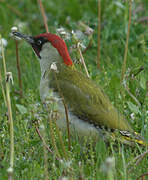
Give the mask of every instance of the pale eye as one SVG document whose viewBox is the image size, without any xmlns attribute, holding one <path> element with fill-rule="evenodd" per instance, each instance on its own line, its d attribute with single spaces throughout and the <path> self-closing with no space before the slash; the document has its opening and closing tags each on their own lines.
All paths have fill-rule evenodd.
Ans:
<svg viewBox="0 0 148 180">
<path fill-rule="evenodd" d="M 42 43 L 41 39 L 40 41 L 39 39 L 37 42 L 37 45 L 41 45 Z"/>
</svg>

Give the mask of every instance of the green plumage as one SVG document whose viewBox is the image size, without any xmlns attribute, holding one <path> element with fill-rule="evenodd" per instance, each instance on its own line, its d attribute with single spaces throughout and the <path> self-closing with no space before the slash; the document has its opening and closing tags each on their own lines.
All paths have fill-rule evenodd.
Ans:
<svg viewBox="0 0 148 180">
<path fill-rule="evenodd" d="M 132 132 L 134 131 L 132 129 L 124 117 L 120 114 L 118 112 L 114 106 L 113 106 L 108 98 L 104 93 L 102 89 L 98 86 L 95 83 L 73 67 L 69 66 L 65 66 L 64 64 L 58 64 L 57 62 L 57 72 L 51 70 L 49 75 L 50 83 L 50 88 L 53 88 L 54 91 L 59 92 L 59 94 L 63 96 L 69 110 L 82 119 L 91 123 L 97 126 L 102 126 L 107 127 L 111 129 L 117 129 Z"/>
<path fill-rule="evenodd" d="M 94 132 L 95 136 L 98 131 L 92 126 L 89 123 L 93 124 L 95 126 L 106 127 L 98 130 L 103 131 L 103 137 L 104 135 L 109 139 L 118 140 L 118 138 L 120 142 L 126 143 L 131 145 L 137 143 L 143 145 L 147 145 L 139 135 L 135 133 L 128 123 L 124 116 L 120 114 L 112 104 L 101 88 L 95 84 L 92 80 L 88 78 L 80 72 L 76 70 L 74 66 L 71 66 L 72 62 L 69 55 L 67 50 L 66 45 L 63 40 L 59 37 L 53 34 L 49 33 L 45 33 L 35 37 L 24 35 L 18 32 L 13 32 L 13 36 L 25 39 L 32 46 L 35 52 L 39 58 L 41 70 L 40 94 L 43 102 L 48 96 L 50 87 L 54 92 L 58 93 L 53 95 L 63 98 L 68 108 L 69 113 L 71 118 L 70 125 L 79 130 L 78 134 L 84 131 Z M 59 126 L 63 127 L 64 122 L 59 118 L 60 123 Z M 114 130 L 113 133 L 104 130 L 107 128 Z M 59 105 L 59 112 L 63 114 L 63 110 L 61 110 Z M 85 121 L 89 122 L 84 124 L 84 120 Z"/>
</svg>

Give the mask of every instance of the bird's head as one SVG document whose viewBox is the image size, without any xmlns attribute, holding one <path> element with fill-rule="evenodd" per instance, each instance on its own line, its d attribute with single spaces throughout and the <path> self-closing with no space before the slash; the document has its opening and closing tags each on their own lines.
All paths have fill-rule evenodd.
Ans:
<svg viewBox="0 0 148 180">
<path fill-rule="evenodd" d="M 35 53 L 40 60 L 42 60 L 42 58 L 47 59 L 52 62 L 61 60 L 62 59 L 66 66 L 72 66 L 73 63 L 71 59 L 66 45 L 63 39 L 58 36 L 54 34 L 49 33 L 45 33 L 35 36 L 31 36 L 25 35 L 19 32 L 14 31 L 12 33 L 14 37 L 23 39 L 31 45 Z"/>
</svg>

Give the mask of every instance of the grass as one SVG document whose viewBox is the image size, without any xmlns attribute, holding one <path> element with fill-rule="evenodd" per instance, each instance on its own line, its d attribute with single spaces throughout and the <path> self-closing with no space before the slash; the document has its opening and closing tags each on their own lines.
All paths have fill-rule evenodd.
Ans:
<svg viewBox="0 0 148 180">
<path fill-rule="evenodd" d="M 19 81 L 17 76 L 15 52 L 15 42 L 11 39 L 9 35 L 11 27 L 15 25 L 19 27 L 21 32 L 34 35 L 45 32 L 43 21 L 36 1 L 32 2 L 28 0 L 24 1 L 13 0 L 13 2 L 1 1 L 0 12 L 1 21 L 0 32 L 3 38 L 7 39 L 8 43 L 5 51 L 7 70 L 13 74 L 14 84 L 11 88 L 11 95 L 12 113 L 14 121 L 14 179 L 32 180 L 39 179 L 45 179 L 45 174 L 51 179 L 56 179 L 66 177 L 69 179 L 124 179 L 135 179 L 142 174 L 147 172 L 148 162 L 146 156 L 137 166 L 133 161 L 135 157 L 144 152 L 147 148 L 136 146 L 134 149 L 121 144 L 110 142 L 108 146 L 101 140 L 94 144 L 90 140 L 88 145 L 86 138 L 82 146 L 78 141 L 77 138 L 71 139 L 71 151 L 68 151 L 67 135 L 62 135 L 65 151 L 69 158 L 67 161 L 61 160 L 56 160 L 56 156 L 50 136 L 54 135 L 57 147 L 61 157 L 63 157 L 63 149 L 54 125 L 53 134 L 50 132 L 48 117 L 41 103 L 38 89 L 40 78 L 40 70 L 38 61 L 29 46 L 23 42 L 19 42 L 19 50 L 23 89 L 23 98 L 21 98 L 17 92 L 19 91 Z M 125 77 L 125 82 L 131 92 L 141 105 L 139 107 L 123 87 L 122 97 L 120 92 L 121 88 L 120 80 L 121 78 L 121 68 L 123 61 L 128 23 L 128 6 L 126 2 L 120 1 L 111 1 L 107 0 L 101 1 L 101 55 L 101 59 L 100 63 L 101 71 L 97 70 L 97 25 L 98 21 L 97 16 L 97 1 L 91 0 L 84 1 L 80 0 L 63 1 L 53 0 L 55 1 L 44 2 L 43 4 L 47 14 L 48 20 L 49 31 L 55 33 L 58 27 L 63 26 L 68 32 L 79 29 L 78 22 L 80 20 L 84 22 L 94 29 L 93 40 L 93 44 L 84 55 L 85 61 L 91 77 L 96 83 L 101 85 L 110 98 L 113 103 L 127 118 L 134 130 L 138 132 L 148 141 L 148 92 L 148 76 L 147 72 L 148 66 L 148 53 L 147 49 L 148 45 L 148 34 L 146 22 L 140 22 L 141 17 L 148 16 L 147 10 L 148 6 L 147 0 L 133 2 L 133 10 L 127 57 L 127 67 Z M 8 179 L 7 169 L 9 168 L 10 156 L 10 146 L 9 125 L 6 113 L 7 111 L 1 89 L 0 90 L 0 105 L 1 103 L 0 113 L 0 179 Z M 36 123 L 44 124 L 45 132 L 41 131 L 47 145 L 52 149 L 53 154 L 45 151 L 44 144 L 40 139 L 35 129 Z M 2 72 L 3 84 L 5 86 L 2 58 L 0 60 L 0 71 Z M 87 46 L 89 42 L 89 38 L 85 35 L 82 39 L 83 44 Z M 133 162 L 130 167 L 134 167 L 129 174 L 126 166 L 129 162 Z M 70 47 L 73 44 L 72 40 L 65 40 Z M 78 53 L 72 52 L 72 56 L 75 60 Z M 137 8 L 142 6 L 143 10 L 136 12 Z M 145 69 L 138 73 L 141 66 Z M 109 159 L 110 165 L 108 162 L 108 157 L 114 157 Z M 48 176 L 46 171 L 48 166 Z"/>
</svg>

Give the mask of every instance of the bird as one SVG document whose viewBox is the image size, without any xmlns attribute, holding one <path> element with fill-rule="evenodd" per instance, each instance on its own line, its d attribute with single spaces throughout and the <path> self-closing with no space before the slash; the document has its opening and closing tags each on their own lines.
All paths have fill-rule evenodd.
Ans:
<svg viewBox="0 0 148 180">
<path fill-rule="evenodd" d="M 13 31 L 12 34 L 15 38 L 19 39 L 23 39 L 31 45 L 32 49 L 39 60 L 41 72 L 40 89 L 40 95 L 42 102 L 45 102 L 48 97 L 52 94 L 58 106 L 59 116 L 56 121 L 57 125 L 62 129 L 66 130 L 65 104 L 68 111 L 68 115 L 70 130 L 73 134 L 76 134 L 80 137 L 90 137 L 108 139 L 111 137 L 114 139 L 115 132 L 118 132 L 120 141 L 130 145 L 137 143 L 141 145 L 145 145 L 145 142 L 138 133 L 135 132 L 129 123 L 123 115 L 119 113 L 117 109 L 113 105 L 106 94 L 104 93 L 103 89 L 92 80 L 83 74 L 81 71 L 77 70 L 71 58 L 67 47 L 65 42 L 62 38 L 55 34 L 49 33 L 43 33 L 36 36 L 31 36 L 23 34 L 17 31 Z"/>
</svg>

